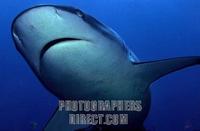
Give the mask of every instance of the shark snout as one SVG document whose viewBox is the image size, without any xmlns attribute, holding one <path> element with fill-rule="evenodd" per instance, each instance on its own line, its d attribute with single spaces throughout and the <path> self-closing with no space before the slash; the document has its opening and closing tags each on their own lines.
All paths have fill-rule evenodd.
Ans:
<svg viewBox="0 0 200 131">
<path fill-rule="evenodd" d="M 28 9 L 24 11 L 15 18 L 12 25 L 12 35 L 15 42 L 16 47 L 20 53 L 24 56 L 30 65 L 37 71 L 39 71 L 40 58 L 42 58 L 46 51 L 50 49 L 51 47 L 61 43 L 68 44 L 78 43 L 76 42 L 82 43 L 90 41 L 89 36 L 94 33 L 87 31 L 89 26 L 82 20 L 83 13 L 75 8 L 71 7 L 65 7 L 50 5 L 44 5 L 40 6 L 36 6 L 32 8 Z"/>
<path fill-rule="evenodd" d="M 31 39 L 31 43 L 37 43 L 37 45 L 41 45 L 44 46 L 44 44 L 48 43 L 51 41 L 58 39 L 65 38 L 84 39 L 88 39 L 88 37 L 91 33 L 87 31 L 89 26 L 82 20 L 84 13 L 77 9 L 72 7 L 66 7 L 51 5 L 43 5 L 39 6 L 36 6 L 32 8 L 26 10 L 17 16 L 13 22 L 12 27 L 12 35 L 16 43 L 17 47 L 22 48 L 28 47 Z"/>
<path fill-rule="evenodd" d="M 57 7 L 49 6 L 41 6 L 32 8 L 26 10 L 17 16 L 13 22 L 12 27 L 12 34 L 14 39 L 16 43 L 16 47 L 23 48 L 27 47 L 31 39 L 31 43 L 36 43 L 37 45 L 47 43 L 55 39 L 67 37 L 69 37 L 65 32 L 64 34 L 63 19 L 59 13 L 61 13 L 61 9 L 60 11 Z"/>
</svg>

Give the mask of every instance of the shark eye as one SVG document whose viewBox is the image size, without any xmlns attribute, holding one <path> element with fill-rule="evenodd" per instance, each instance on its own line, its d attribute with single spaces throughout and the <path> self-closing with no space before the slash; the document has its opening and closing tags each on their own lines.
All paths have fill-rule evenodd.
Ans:
<svg viewBox="0 0 200 131">
<path fill-rule="evenodd" d="M 76 10 L 76 15 L 78 15 L 80 17 L 84 17 L 84 13 L 82 11 L 78 10 Z"/>
</svg>

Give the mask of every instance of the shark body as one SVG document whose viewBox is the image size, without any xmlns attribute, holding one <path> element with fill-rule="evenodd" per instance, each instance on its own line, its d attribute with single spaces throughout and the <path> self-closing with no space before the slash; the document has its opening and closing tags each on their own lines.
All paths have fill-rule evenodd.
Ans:
<svg viewBox="0 0 200 131">
<path fill-rule="evenodd" d="M 67 7 L 52 5 L 41 5 L 26 10 L 17 16 L 13 22 L 12 27 L 12 35 L 17 49 L 22 55 L 30 66 L 33 71 L 48 90 L 60 99 L 81 100 L 99 100 L 103 99 L 108 100 L 141 100 L 143 108 L 141 112 L 135 112 L 129 113 L 129 124 L 121 126 L 90 126 L 92 130 L 112 131 L 131 130 L 144 130 L 143 123 L 149 111 L 151 101 L 149 87 L 152 82 L 169 73 L 194 65 L 200 64 L 200 57 L 196 56 L 174 58 L 163 60 L 144 62 L 140 62 L 134 53 L 130 50 L 127 47 L 123 40 L 111 29 L 98 21 L 94 18 L 84 13 L 80 10 L 72 7 Z M 44 130 L 49 131 L 72 131 L 82 129 L 87 130 L 88 125 L 83 126 L 83 125 L 72 126 L 67 124 L 68 119 L 66 116 L 68 112 L 61 112 L 57 111 L 47 124 Z"/>
</svg>

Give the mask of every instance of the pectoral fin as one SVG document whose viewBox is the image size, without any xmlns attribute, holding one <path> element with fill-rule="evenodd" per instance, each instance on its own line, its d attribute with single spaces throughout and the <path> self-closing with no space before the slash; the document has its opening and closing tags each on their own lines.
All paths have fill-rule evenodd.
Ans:
<svg viewBox="0 0 200 131">
<path fill-rule="evenodd" d="M 59 109 L 57 108 L 50 119 L 49 120 L 43 130 L 44 131 L 79 131 L 79 130 L 87 127 L 90 125 L 80 125 L 76 124 L 78 125 L 69 124 L 69 116 L 70 112 L 66 111 L 59 111 Z"/>
<path fill-rule="evenodd" d="M 138 71 L 143 78 L 145 80 L 149 83 L 151 83 L 156 80 L 163 76 L 164 76 L 175 71 L 177 71 L 184 68 L 195 65 L 200 64 L 200 57 L 196 57 L 195 56 L 191 57 L 187 57 L 173 58 L 162 60 L 147 62 L 140 63 L 136 63 L 134 64 L 136 67 Z"/>
</svg>

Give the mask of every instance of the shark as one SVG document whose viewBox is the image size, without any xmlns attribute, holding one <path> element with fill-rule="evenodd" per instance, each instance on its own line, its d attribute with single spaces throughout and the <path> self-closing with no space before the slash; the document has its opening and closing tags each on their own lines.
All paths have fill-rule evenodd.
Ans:
<svg viewBox="0 0 200 131">
<path fill-rule="evenodd" d="M 129 112 L 129 121 L 128 125 L 111 126 L 101 125 L 69 125 L 67 122 L 69 118 L 67 116 L 70 112 L 62 112 L 57 109 L 45 126 L 43 130 L 48 131 L 114 131 L 120 131 L 124 130 L 129 131 L 140 131 L 145 130 L 143 124 L 148 114 L 151 103 L 151 98 L 150 87 L 153 82 L 166 75 L 184 68 L 200 64 L 200 57 L 198 56 L 179 57 L 160 60 L 142 62 L 137 57 L 133 51 L 132 52 L 116 32 L 104 24 L 77 8 L 69 6 L 53 5 L 40 5 L 29 8 L 22 12 L 13 20 L 11 32 L 16 48 L 26 61 L 34 73 L 48 91 L 49 91 L 59 99 L 82 100 L 128 100 L 133 99 L 142 101 L 142 112 Z"/>
</svg>

